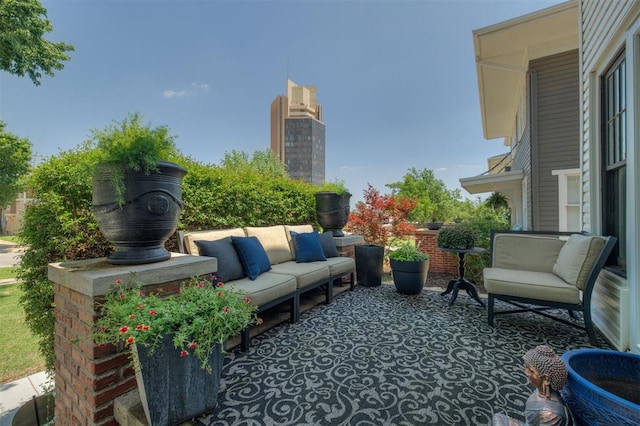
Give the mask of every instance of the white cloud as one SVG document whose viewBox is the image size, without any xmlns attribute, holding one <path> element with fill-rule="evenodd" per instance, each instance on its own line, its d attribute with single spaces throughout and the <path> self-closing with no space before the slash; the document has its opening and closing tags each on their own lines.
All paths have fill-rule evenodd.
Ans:
<svg viewBox="0 0 640 426">
<path fill-rule="evenodd" d="M 354 171 L 358 169 L 358 166 L 341 166 L 340 169 L 340 171 Z"/>
<path fill-rule="evenodd" d="M 180 98 L 193 95 L 193 92 L 186 90 L 165 90 L 162 95 L 166 98 Z"/>
<path fill-rule="evenodd" d="M 439 167 L 441 168 L 436 168 L 434 171 L 440 172 L 448 170 L 446 167 Z"/>
<path fill-rule="evenodd" d="M 193 82 L 189 84 L 189 89 L 168 89 L 163 92 L 163 96 L 166 98 L 182 98 L 195 95 L 199 92 L 209 92 L 210 86 L 206 83 L 197 82 Z"/>
<path fill-rule="evenodd" d="M 209 91 L 209 86 L 207 83 L 193 82 L 192 81 L 191 85 L 194 89 L 202 91 Z"/>
</svg>

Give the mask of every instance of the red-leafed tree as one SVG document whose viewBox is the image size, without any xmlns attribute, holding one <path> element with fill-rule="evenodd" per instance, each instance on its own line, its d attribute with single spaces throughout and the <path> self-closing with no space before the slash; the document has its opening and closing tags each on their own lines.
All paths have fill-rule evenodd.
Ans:
<svg viewBox="0 0 640 426">
<path fill-rule="evenodd" d="M 368 188 L 363 191 L 364 199 L 356 204 L 355 211 L 351 212 L 345 229 L 353 233 L 362 235 L 366 243 L 387 247 L 394 238 L 402 238 L 414 234 L 416 228 L 406 220 L 418 201 L 414 198 L 404 198 L 381 194 L 376 188 L 368 183 Z"/>
</svg>

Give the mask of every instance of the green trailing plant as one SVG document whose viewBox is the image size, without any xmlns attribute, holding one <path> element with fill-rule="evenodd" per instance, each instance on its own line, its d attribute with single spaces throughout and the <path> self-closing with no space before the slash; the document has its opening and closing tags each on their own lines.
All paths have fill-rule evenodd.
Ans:
<svg viewBox="0 0 640 426">
<path fill-rule="evenodd" d="M 465 249 L 475 246 L 477 238 L 476 232 L 470 228 L 462 225 L 452 225 L 441 228 L 438 234 L 437 241 L 438 247 L 452 249 Z"/>
<path fill-rule="evenodd" d="M 316 192 L 333 192 L 341 196 L 346 196 L 344 195 L 350 194 L 345 184 L 344 180 L 336 180 L 332 182 L 325 182 L 317 187 Z"/>
<path fill-rule="evenodd" d="M 422 261 L 429 260 L 429 255 L 421 251 L 417 245 L 412 241 L 403 241 L 398 247 L 394 249 L 389 252 L 389 259 L 397 261 Z"/>
<path fill-rule="evenodd" d="M 209 359 L 217 344 L 222 345 L 230 338 L 237 335 L 248 326 L 261 323 L 256 314 L 256 308 L 243 293 L 218 281 L 214 276 L 211 280 L 195 277 L 182 283 L 178 295 L 170 295 L 165 298 L 158 294 L 144 291 L 144 284 L 136 280 L 133 273 L 126 282 L 117 280 L 107 293 L 104 300 L 99 306 L 100 315 L 93 338 L 99 346 L 123 344 L 129 350 L 133 344 L 149 348 L 151 355 L 166 335 L 173 335 L 173 344 L 182 357 L 195 356 L 201 363 L 202 368 L 210 371 Z"/>
<path fill-rule="evenodd" d="M 142 123 L 143 117 L 138 113 L 130 113 L 124 120 L 110 125 L 101 130 L 93 130 L 91 142 L 95 144 L 94 158 L 97 167 L 105 167 L 109 172 L 111 184 L 116 194 L 116 200 L 120 205 L 124 204 L 124 194 L 125 190 L 124 179 L 124 170 L 129 169 L 149 174 L 158 172 L 158 161 L 168 161 L 177 156 L 178 151 L 174 141 L 175 137 L 171 135 L 168 127 L 160 126 L 153 128 L 148 124 Z"/>
</svg>

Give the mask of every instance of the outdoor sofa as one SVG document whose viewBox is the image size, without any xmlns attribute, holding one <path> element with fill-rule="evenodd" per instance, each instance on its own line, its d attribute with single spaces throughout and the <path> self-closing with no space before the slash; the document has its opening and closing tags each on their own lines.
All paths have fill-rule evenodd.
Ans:
<svg viewBox="0 0 640 426">
<path fill-rule="evenodd" d="M 585 233 L 526 231 L 491 231 L 491 266 L 483 270 L 484 284 L 488 294 L 488 323 L 492 326 L 496 315 L 531 311 L 575 327 L 586 329 L 591 344 L 597 345 L 596 336 L 591 316 L 591 299 L 597 278 L 616 242 L 616 238 L 593 235 Z M 556 308 L 567 309 L 572 319 L 576 319 L 574 311 L 583 311 L 584 328 L 576 323 L 544 312 Z M 520 309 L 495 311 L 495 299 L 507 302 Z"/>
<path fill-rule="evenodd" d="M 333 283 L 349 275 L 350 290 L 354 289 L 355 262 L 352 258 L 339 256 L 331 232 L 320 234 L 309 225 L 277 225 L 265 227 L 241 227 L 229 229 L 186 232 L 178 231 L 179 249 L 184 253 L 216 257 L 218 261 L 218 270 L 216 274 L 219 280 L 244 292 L 257 307 L 259 313 L 285 302 L 290 302 L 290 323 L 298 322 L 300 315 L 300 296 L 304 293 L 319 287 L 324 287 L 326 304 L 333 302 Z M 247 350 L 250 344 L 249 328 L 241 334 L 241 350 Z"/>
</svg>

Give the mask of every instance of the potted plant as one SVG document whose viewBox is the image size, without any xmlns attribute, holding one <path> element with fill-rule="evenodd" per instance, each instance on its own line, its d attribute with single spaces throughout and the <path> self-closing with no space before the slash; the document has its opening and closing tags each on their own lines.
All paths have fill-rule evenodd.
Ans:
<svg viewBox="0 0 640 426">
<path fill-rule="evenodd" d="M 350 199 L 352 195 L 348 191 L 344 184 L 344 181 L 337 181 L 333 182 L 326 182 L 320 186 L 315 194 L 316 206 L 316 218 L 324 232 L 332 232 L 333 237 L 340 237 L 344 236 L 343 228 L 346 224 L 349 218 L 350 210 Z"/>
<path fill-rule="evenodd" d="M 437 239 L 438 247 L 448 249 L 467 249 L 475 246 L 477 239 L 477 235 L 475 231 L 463 225 L 453 225 L 444 227 L 439 231 Z"/>
<path fill-rule="evenodd" d="M 128 349 L 135 370 L 138 387 L 145 413 L 150 424 L 174 424 L 187 420 L 216 407 L 225 341 L 229 338 L 238 335 L 246 327 L 260 322 L 256 315 L 256 308 L 247 297 L 215 279 L 194 278 L 182 283 L 178 294 L 165 297 L 145 290 L 143 284 L 136 281 L 133 273 L 126 282 L 117 281 L 108 291 L 98 309 L 100 316 L 97 321 L 93 341 L 100 347 L 111 344 Z"/>
<path fill-rule="evenodd" d="M 143 123 L 140 114 L 129 114 L 122 122 L 92 132 L 92 141 L 94 147 L 93 204 L 92 209 L 102 233 L 115 246 L 115 250 L 107 259 L 109 263 L 129 265 L 162 261 L 170 258 L 170 254 L 163 246 L 176 228 L 182 206 L 182 179 L 188 172 L 177 164 L 166 161 L 176 156 L 178 151 L 167 126 L 152 127 Z"/>
<path fill-rule="evenodd" d="M 388 195 L 383 195 L 375 188 L 369 184 L 367 189 L 363 191 L 365 200 L 356 204 L 356 210 L 351 213 L 347 225 L 347 230 L 363 236 L 365 244 L 355 246 L 356 275 L 358 284 L 366 286 L 380 286 L 382 279 L 384 257 L 389 241 L 395 238 L 402 238 L 414 234 L 416 228 L 406 220 L 416 203 L 415 199 L 399 198 Z"/>
<path fill-rule="evenodd" d="M 390 263 L 393 281 L 397 291 L 404 294 L 419 294 L 423 288 L 427 278 L 429 263 L 429 255 L 421 251 L 417 245 L 412 241 L 404 241 L 400 246 L 389 252 Z"/>
</svg>

